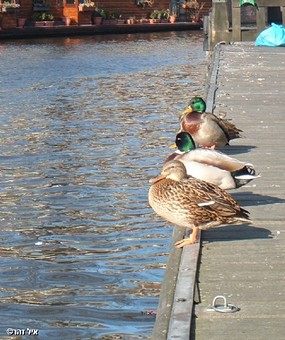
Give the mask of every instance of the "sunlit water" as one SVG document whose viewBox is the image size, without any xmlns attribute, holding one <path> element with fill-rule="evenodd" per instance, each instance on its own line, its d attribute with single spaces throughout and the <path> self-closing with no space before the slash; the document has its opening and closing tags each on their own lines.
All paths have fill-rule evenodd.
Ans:
<svg viewBox="0 0 285 340">
<path fill-rule="evenodd" d="M 156 309 L 168 253 L 171 248 L 172 226 L 163 221 L 152 212 L 147 202 L 148 180 L 160 171 L 163 160 L 169 153 L 168 145 L 173 142 L 178 126 L 179 114 L 193 93 L 205 94 L 206 62 L 202 47 L 203 37 L 201 32 L 171 32 L 140 35 L 56 39 L 7 42 L 0 44 L 0 96 L 1 102 L 0 123 L 0 200 L 0 321 L 0 339 L 5 338 L 7 329 L 39 329 L 39 339 L 148 339 L 156 317 L 145 312 Z"/>
</svg>

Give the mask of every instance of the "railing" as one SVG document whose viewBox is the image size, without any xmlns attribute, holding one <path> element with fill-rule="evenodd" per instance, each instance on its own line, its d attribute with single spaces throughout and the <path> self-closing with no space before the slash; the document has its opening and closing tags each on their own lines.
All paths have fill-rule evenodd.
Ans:
<svg viewBox="0 0 285 340">
<path fill-rule="evenodd" d="M 254 41 L 259 33 L 267 26 L 268 20 L 268 8 L 273 7 L 280 7 L 282 15 L 282 22 L 285 26 L 285 0 L 255 0 L 256 12 L 256 21 L 254 26 L 248 27 L 242 26 L 241 13 L 241 0 L 233 0 L 230 7 L 227 0 L 213 0 L 211 10 L 208 17 L 205 17 L 205 49 L 212 50 L 217 43 L 224 42 L 226 43 L 240 41 Z M 232 20 L 231 26 L 229 19 L 229 14 L 231 14 Z M 231 12 L 229 13 L 229 8 Z"/>
</svg>

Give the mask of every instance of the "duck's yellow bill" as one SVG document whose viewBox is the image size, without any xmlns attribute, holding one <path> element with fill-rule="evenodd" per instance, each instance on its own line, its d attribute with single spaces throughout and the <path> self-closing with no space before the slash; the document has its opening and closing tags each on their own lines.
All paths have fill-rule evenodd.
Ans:
<svg viewBox="0 0 285 340">
<path fill-rule="evenodd" d="M 187 107 L 182 113 L 182 117 L 188 114 L 189 113 L 193 112 L 193 108 L 192 110 L 191 106 Z"/>
<path fill-rule="evenodd" d="M 169 149 L 173 149 L 177 148 L 177 146 L 175 142 L 173 145 L 172 143 L 169 147 Z"/>
</svg>

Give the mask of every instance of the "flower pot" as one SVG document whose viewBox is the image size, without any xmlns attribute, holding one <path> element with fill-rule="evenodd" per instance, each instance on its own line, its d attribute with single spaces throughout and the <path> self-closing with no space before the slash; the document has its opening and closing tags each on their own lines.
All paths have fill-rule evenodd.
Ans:
<svg viewBox="0 0 285 340">
<path fill-rule="evenodd" d="M 175 23 L 176 21 L 176 16 L 172 15 L 169 17 L 170 24 L 171 23 Z"/>
<path fill-rule="evenodd" d="M 19 18 L 17 19 L 18 23 L 18 27 L 20 28 L 23 28 L 26 22 L 26 18 Z"/>
<path fill-rule="evenodd" d="M 96 16 L 92 18 L 92 20 L 93 24 L 97 25 L 101 25 L 103 21 L 103 18 L 101 17 Z"/>
<path fill-rule="evenodd" d="M 71 24 L 71 18 L 67 16 L 68 17 L 63 17 L 62 20 L 66 26 L 70 26 Z"/>
<path fill-rule="evenodd" d="M 18 13 L 20 9 L 19 7 L 6 7 L 1 11 L 8 13 Z"/>
<path fill-rule="evenodd" d="M 44 21 L 34 21 L 33 23 L 35 27 L 39 27 L 44 26 L 45 22 L 44 24 Z"/>
<path fill-rule="evenodd" d="M 44 25 L 49 27 L 54 26 L 55 22 L 56 21 L 52 21 L 51 20 L 47 21 L 44 21 Z"/>
<path fill-rule="evenodd" d="M 79 12 L 94 12 L 96 8 L 92 6 L 84 6 L 80 5 L 78 8 Z"/>
<path fill-rule="evenodd" d="M 191 18 L 191 22 L 196 23 L 200 22 L 200 18 L 199 15 L 193 15 Z"/>
<path fill-rule="evenodd" d="M 117 20 L 113 19 L 104 19 L 103 24 L 108 25 L 115 25 L 117 22 Z"/>
</svg>

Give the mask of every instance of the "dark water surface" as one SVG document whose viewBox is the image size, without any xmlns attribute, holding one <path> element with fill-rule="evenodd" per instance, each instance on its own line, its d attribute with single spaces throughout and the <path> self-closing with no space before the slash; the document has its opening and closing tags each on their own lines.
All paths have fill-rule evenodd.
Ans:
<svg viewBox="0 0 285 340">
<path fill-rule="evenodd" d="M 38 339 L 148 339 L 154 323 L 154 316 L 143 313 L 157 308 L 160 285 L 171 244 L 172 227 L 154 214 L 147 204 L 148 180 L 160 171 L 162 160 L 170 153 L 166 146 L 172 143 L 177 129 L 179 114 L 193 93 L 204 94 L 206 63 L 202 45 L 202 32 L 169 32 L 149 34 L 19 41 L 0 43 L 0 97 L 1 101 L 0 122 L 0 269 L 0 339 L 6 339 L 6 328 L 23 329 L 26 335 L 16 339 L 31 339 L 28 328 L 39 330 Z"/>
</svg>

